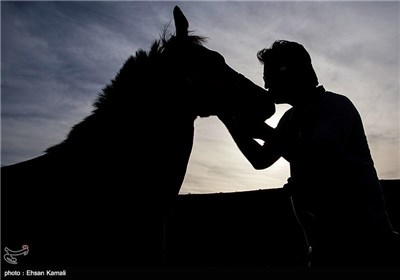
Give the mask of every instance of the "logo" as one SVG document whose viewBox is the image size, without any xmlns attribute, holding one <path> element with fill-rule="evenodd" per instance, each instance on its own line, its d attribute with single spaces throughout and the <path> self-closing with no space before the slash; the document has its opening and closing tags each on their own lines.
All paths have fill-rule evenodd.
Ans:
<svg viewBox="0 0 400 280">
<path fill-rule="evenodd" d="M 29 252 L 29 246 L 27 245 L 23 245 L 21 250 L 13 251 L 6 247 L 4 249 L 6 253 L 5 253 L 3 257 L 5 261 L 11 264 L 16 265 L 17 263 L 17 258 L 15 257 L 23 255 L 26 256 Z"/>
</svg>

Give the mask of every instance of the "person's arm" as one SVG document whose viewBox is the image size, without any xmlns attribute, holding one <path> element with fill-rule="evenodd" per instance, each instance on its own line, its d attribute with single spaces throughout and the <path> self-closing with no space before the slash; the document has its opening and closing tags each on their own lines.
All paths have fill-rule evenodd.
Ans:
<svg viewBox="0 0 400 280">
<path fill-rule="evenodd" d="M 254 121 L 252 124 L 242 122 L 234 117 L 219 116 L 219 119 L 224 123 L 234 140 L 239 149 L 252 165 L 257 170 L 268 168 L 278 160 L 281 156 L 281 154 L 276 141 L 275 130 L 264 122 L 255 123 Z M 262 145 L 253 139 L 260 139 L 266 142 Z"/>
</svg>

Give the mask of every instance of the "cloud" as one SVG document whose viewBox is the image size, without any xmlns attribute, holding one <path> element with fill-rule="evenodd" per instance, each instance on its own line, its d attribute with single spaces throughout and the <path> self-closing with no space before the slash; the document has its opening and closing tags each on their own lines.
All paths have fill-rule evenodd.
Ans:
<svg viewBox="0 0 400 280">
<path fill-rule="evenodd" d="M 230 135 L 221 122 L 215 117 L 204 119 L 196 119 L 195 126 L 195 138 L 193 150 L 191 155 L 185 180 L 181 190 L 182 193 L 232 192 L 243 190 L 260 189 L 268 187 L 276 188 L 282 186 L 288 177 L 288 163 L 282 159 L 269 169 L 265 170 L 255 170 L 240 152 Z"/>
<path fill-rule="evenodd" d="M 72 126 L 90 113 L 92 103 L 100 91 L 115 75 L 125 60 L 139 48 L 148 49 L 153 40 L 157 39 L 166 24 L 171 23 L 173 6 L 178 3 L 190 21 L 190 29 L 209 38 L 206 46 L 221 53 L 229 65 L 262 86 L 262 65 L 256 60 L 256 52 L 262 48 L 270 46 L 275 39 L 286 39 L 300 42 L 309 50 L 321 82 L 327 89 L 348 96 L 358 108 L 363 119 L 370 146 L 380 178 L 399 178 L 400 172 L 398 153 L 400 144 L 399 87 L 399 2 L 288 2 L 284 1 L 250 2 L 245 1 L 221 2 L 67 2 L 1 2 L 2 49 L 2 164 L 10 164 L 38 155 L 46 148 L 62 140 Z M 182 192 L 212 192 L 262 188 L 282 186 L 289 174 L 287 162 L 282 160 L 267 170 L 255 171 L 239 151 L 224 127 L 216 118 L 196 120 L 196 138 Z M 274 126 L 288 106 L 278 106 L 277 114 L 267 121 Z"/>
<path fill-rule="evenodd" d="M 11 2 L 2 2 L 2 9 L 2 157 L 2 165 L 13 163 L 23 160 L 23 151 L 28 151 L 26 158 L 39 154 L 47 147 L 63 140 L 70 128 L 90 113 L 92 109 L 91 105 L 103 88 L 115 75 L 125 60 L 139 48 L 146 48 L 157 38 L 166 21 L 155 11 L 151 12 L 155 7 L 138 3 L 127 3 L 123 5 L 116 5 L 106 2 L 91 3 L 81 2 L 27 2 L 23 3 Z M 21 130 L 31 132 L 32 145 L 15 145 L 19 138 L 23 144 Z M 63 131 L 43 128 L 44 124 L 54 128 L 54 122 L 69 124 L 62 127 Z M 42 133 L 36 133 L 29 128 L 41 129 Z M 140 13 L 151 15 L 141 19 Z M 149 23 L 155 21 L 154 25 Z"/>
</svg>

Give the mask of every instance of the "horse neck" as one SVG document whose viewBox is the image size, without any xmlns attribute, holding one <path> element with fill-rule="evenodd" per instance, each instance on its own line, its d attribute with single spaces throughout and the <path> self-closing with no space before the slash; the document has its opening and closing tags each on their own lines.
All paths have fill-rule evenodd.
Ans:
<svg viewBox="0 0 400 280">
<path fill-rule="evenodd" d="M 140 100 L 142 103 L 128 111 L 128 108 L 121 108 L 120 112 L 117 110 L 104 110 L 93 113 L 72 128 L 66 139 L 61 143 L 49 149 L 48 152 L 52 152 L 58 150 L 66 154 L 71 154 L 85 152 L 101 153 L 101 150 L 111 148 L 118 149 L 122 142 L 131 139 L 131 142 L 146 146 L 146 140 L 141 141 L 141 139 L 158 139 L 172 135 L 177 138 L 187 138 L 187 135 L 191 135 L 194 122 L 197 116 L 192 113 L 189 107 L 178 103 L 174 100 L 168 99 L 153 105 L 149 104 L 145 104 L 144 100 Z M 130 149 L 137 149 L 133 145 Z"/>
<path fill-rule="evenodd" d="M 189 93 L 184 91 L 179 82 L 167 67 L 167 63 L 162 60 L 153 61 L 145 60 L 139 65 L 132 56 L 125 64 L 111 84 L 105 88 L 94 105 L 94 112 L 72 128 L 66 140 L 62 142 L 59 146 L 73 151 L 76 147 L 79 150 L 95 149 L 102 146 L 116 145 L 128 135 L 133 138 L 132 134 L 136 131 L 140 138 L 140 134 L 148 134 L 157 137 L 157 131 L 167 135 L 169 129 L 176 133 L 189 131 L 188 127 L 192 127 L 194 121 L 197 116 L 194 112 L 193 101 Z M 56 150 L 50 147 L 49 151 Z"/>
</svg>

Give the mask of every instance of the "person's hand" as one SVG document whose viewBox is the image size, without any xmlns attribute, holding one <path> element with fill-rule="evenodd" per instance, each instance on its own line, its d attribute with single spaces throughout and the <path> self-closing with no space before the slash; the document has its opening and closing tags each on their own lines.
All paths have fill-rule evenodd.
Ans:
<svg viewBox="0 0 400 280">
<path fill-rule="evenodd" d="M 226 126 L 234 126 L 238 125 L 238 118 L 236 116 L 229 114 L 219 114 L 218 117 Z"/>
<path fill-rule="evenodd" d="M 224 124 L 230 132 L 230 133 L 239 134 L 243 136 L 245 135 L 249 135 L 250 131 L 249 129 L 250 127 L 248 123 L 243 121 L 244 120 L 235 115 L 221 114 L 217 116 Z"/>
<path fill-rule="evenodd" d="M 247 128 L 249 132 L 249 133 L 253 138 L 260 139 L 265 141 L 271 138 L 273 133 L 274 133 L 274 129 L 262 121 L 254 121 L 249 123 L 248 122 Z"/>
<path fill-rule="evenodd" d="M 225 125 L 231 133 L 240 134 L 243 136 L 247 136 L 251 138 L 255 138 L 264 139 L 265 137 L 266 124 L 262 121 L 256 121 L 239 117 L 235 115 L 218 115 L 219 118 Z"/>
</svg>

